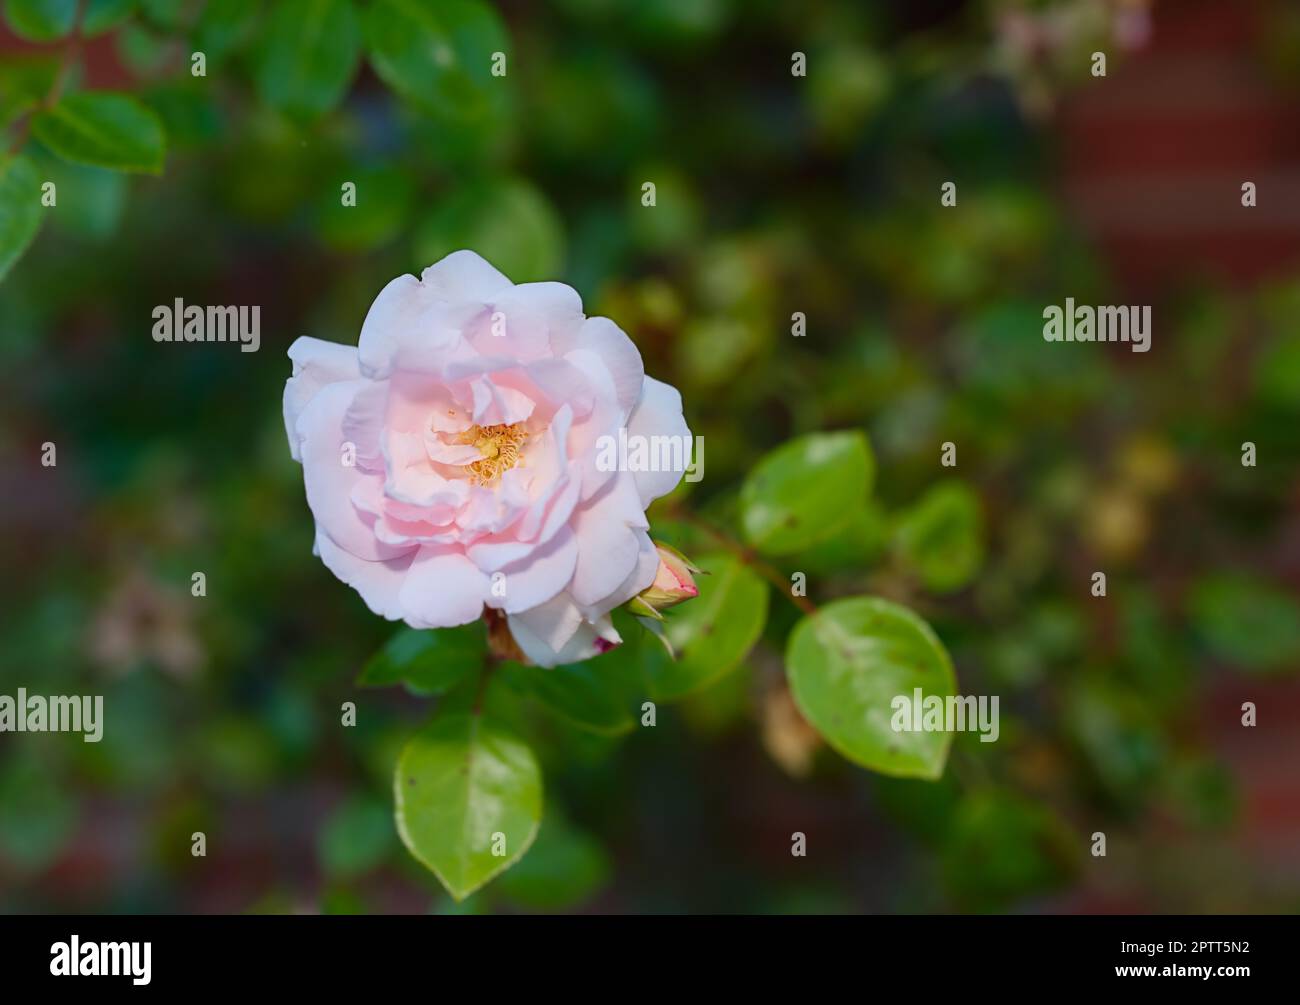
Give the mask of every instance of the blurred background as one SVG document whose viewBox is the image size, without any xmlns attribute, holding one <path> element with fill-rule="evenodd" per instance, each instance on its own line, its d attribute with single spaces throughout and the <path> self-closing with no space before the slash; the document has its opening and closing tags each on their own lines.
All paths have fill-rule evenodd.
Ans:
<svg viewBox="0 0 1300 1005">
<path fill-rule="evenodd" d="M 58 209 L 0 291 L 0 693 L 104 694 L 105 738 L 0 733 L 0 910 L 103 912 L 1294 912 L 1300 904 L 1300 5 L 1280 0 L 779 3 L 774 0 L 493 0 L 508 54 L 507 77 L 483 84 L 472 115 L 395 96 L 364 59 L 332 110 L 304 118 L 272 109 L 259 74 L 267 11 L 219 22 L 198 3 L 141 0 L 123 21 L 84 42 L 80 86 L 134 92 L 163 117 L 170 147 L 162 177 L 126 176 L 33 155 L 59 187 Z M 706 476 L 683 504 L 726 525 L 741 477 L 765 450 L 814 429 L 865 428 L 877 453 L 876 504 L 850 546 L 799 560 L 814 598 L 869 592 L 906 601 L 930 620 L 954 657 L 962 693 L 1001 695 L 1001 740 L 959 737 L 941 782 L 886 780 L 841 761 L 798 719 L 783 681 L 781 641 L 798 611 L 774 597 L 767 636 L 738 670 L 623 739 L 538 722 L 548 806 L 538 843 L 517 867 L 458 907 L 398 843 L 391 818 L 391 764 L 433 703 L 399 688 L 361 690 L 354 677 L 393 631 L 311 556 L 312 525 L 279 415 L 288 344 L 302 334 L 354 344 L 369 302 L 389 279 L 466 246 L 517 280 L 562 279 L 633 336 L 651 373 L 682 388 L 689 423 L 707 442 Z M 1041 310 L 1069 296 L 1080 303 L 1153 305 L 1154 347 L 1045 344 Z M 153 342 L 151 310 L 178 297 L 192 304 L 261 305 L 261 350 Z M 0 28 L 0 96 L 13 95 L 63 48 L 21 39 Z M 189 75 L 191 50 L 207 52 L 207 78 Z M 942 537 L 935 562 L 915 547 L 925 535 Z M 1106 600 L 1088 592 L 1097 569 L 1109 574 Z M 957 444 L 957 467 L 938 466 L 943 441 Z M 357 726 L 340 726 L 341 702 L 357 702 Z M 790 856 L 793 831 L 807 834 L 807 858 Z M 1091 76 L 1092 52 L 1107 52 L 1107 77 Z M 207 834 L 207 857 L 190 856 L 192 832 Z M 344 181 L 358 187 L 357 207 L 339 206 Z M 1107 834 L 1106 858 L 1088 854 L 1095 831 Z M 57 468 L 40 466 L 44 442 L 57 444 Z M 791 76 L 792 53 L 807 54 L 807 77 Z M 939 205 L 945 181 L 957 183 L 957 206 Z M 207 596 L 190 596 L 193 572 L 206 573 Z M 1245 181 L 1258 185 L 1258 207 L 1241 205 Z M 791 337 L 792 313 L 805 312 L 807 336 Z M 1257 704 L 1258 725 L 1241 725 L 1244 701 Z M 641 206 L 643 182 L 656 183 L 656 207 Z"/>
</svg>

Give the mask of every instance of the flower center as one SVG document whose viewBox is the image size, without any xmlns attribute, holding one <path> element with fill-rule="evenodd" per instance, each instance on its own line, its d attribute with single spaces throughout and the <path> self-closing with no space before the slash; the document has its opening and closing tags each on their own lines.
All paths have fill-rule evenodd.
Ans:
<svg viewBox="0 0 1300 1005">
<path fill-rule="evenodd" d="M 480 485 L 494 484 L 503 474 L 522 462 L 521 450 L 529 435 L 523 423 L 482 426 L 475 424 L 457 436 L 456 443 L 474 445 L 480 452 L 480 459 L 465 465 L 472 481 Z"/>
</svg>

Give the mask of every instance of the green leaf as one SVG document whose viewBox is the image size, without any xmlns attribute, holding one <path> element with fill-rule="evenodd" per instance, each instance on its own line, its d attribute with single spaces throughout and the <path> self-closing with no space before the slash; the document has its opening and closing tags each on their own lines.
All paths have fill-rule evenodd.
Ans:
<svg viewBox="0 0 1300 1005">
<path fill-rule="evenodd" d="M 65 778 L 60 778 L 49 763 L 52 758 L 42 758 L 13 749 L 0 766 L 0 803 L 6 810 L 0 817 L 0 851 L 9 867 L 20 875 L 38 873 L 56 860 L 77 831 L 79 804 Z"/>
<path fill-rule="evenodd" d="M 6 19 L 16 35 L 30 42 L 51 42 L 63 37 L 71 30 L 76 14 L 78 0 L 5 0 L 4 10 Z"/>
<path fill-rule="evenodd" d="M 349 877 L 363 874 L 383 862 L 394 843 L 392 818 L 387 806 L 375 800 L 354 798 L 344 803 L 334 811 L 321 831 L 318 840 L 318 856 L 326 874 L 336 877 Z"/>
<path fill-rule="evenodd" d="M 0 280 L 4 277 L 34 238 L 42 222 L 44 210 L 40 203 L 40 179 L 33 164 L 26 156 L 19 156 L 0 160 Z"/>
<path fill-rule="evenodd" d="M 536 841 L 528 855 L 499 881 L 500 892 L 530 910 L 551 911 L 573 908 L 590 899 L 608 880 L 611 870 L 609 857 L 599 842 L 589 834 L 577 829 L 553 809 L 549 808 Z"/>
<path fill-rule="evenodd" d="M 763 457 L 743 483 L 740 498 L 742 522 L 746 537 L 755 547 L 768 554 L 783 555 L 795 553 L 831 535 L 848 523 L 866 502 L 875 465 L 868 440 L 862 432 L 813 433 L 790 441 Z"/>
<path fill-rule="evenodd" d="M 1260 400 L 1265 404 L 1282 409 L 1295 410 L 1300 409 L 1300 332 L 1280 332 L 1260 353 L 1253 367 L 1253 381 Z"/>
<path fill-rule="evenodd" d="M 47 58 L 18 58 L 7 55 L 0 65 L 0 126 L 5 126 L 17 119 L 22 113 L 37 105 L 50 90 L 57 76 L 58 62 Z"/>
<path fill-rule="evenodd" d="M 855 763 L 890 776 L 935 779 L 941 777 L 953 735 L 947 732 L 895 731 L 892 727 L 894 698 L 901 697 L 911 701 L 918 687 L 925 697 L 955 695 L 956 680 L 949 656 L 928 624 L 905 607 L 881 599 L 861 597 L 836 601 L 800 620 L 789 637 L 786 656 L 787 672 L 793 696 L 801 712 L 837 752 Z"/>
<path fill-rule="evenodd" d="M 60 161 L 42 151 L 42 156 L 34 158 L 41 180 L 54 182 L 57 194 L 57 205 L 47 210 L 51 217 L 51 223 L 57 230 L 94 240 L 105 240 L 115 231 L 125 205 L 128 180 L 121 172 Z"/>
<path fill-rule="evenodd" d="M 959 481 L 950 480 L 934 486 L 912 507 L 901 516 L 895 530 L 895 539 L 902 559 L 928 589 L 936 593 L 951 592 L 968 584 L 978 571 L 983 561 L 983 523 L 979 500 L 973 491 Z"/>
<path fill-rule="evenodd" d="M 887 540 L 888 520 L 877 503 L 869 499 L 865 506 L 853 513 L 849 520 L 831 535 L 817 542 L 798 555 L 799 570 L 809 574 L 831 574 L 843 570 L 852 570 L 856 575 L 880 557 Z"/>
<path fill-rule="evenodd" d="M 426 265 L 462 248 L 472 248 L 515 282 L 541 281 L 554 278 L 561 271 L 564 240 L 560 217 L 546 199 L 531 185 L 517 180 L 498 180 L 464 186 L 439 202 L 435 210 L 424 221 L 416 235 L 415 244 L 418 261 Z"/>
<path fill-rule="evenodd" d="M 1300 607 L 1292 596 L 1261 578 L 1241 573 L 1223 573 L 1208 576 L 1195 584 L 1189 596 L 1189 615 L 1196 632 L 1216 658 L 1247 671 L 1265 673 L 1295 669 L 1300 662 Z"/>
<path fill-rule="evenodd" d="M 945 883 L 959 904 L 968 909 L 1001 910 L 1017 898 L 1049 892 L 1064 885 L 1080 863 L 1079 836 L 1047 806 L 1035 803 L 1013 792 L 995 789 L 976 791 L 965 797 L 950 823 L 945 838 L 942 861 Z"/>
<path fill-rule="evenodd" d="M 379 77 L 398 94 L 427 110 L 456 118 L 473 117 L 482 113 L 498 95 L 505 96 L 505 77 L 492 77 L 493 53 L 506 52 L 509 40 L 502 23 L 490 6 L 477 0 L 379 0 L 368 8 L 364 30 L 371 61 Z"/>
<path fill-rule="evenodd" d="M 521 858 L 537 835 L 542 809 L 542 782 L 539 766 L 530 748 L 505 728 L 488 719 L 469 713 L 441 717 L 410 741 L 399 758 L 394 779 L 397 827 L 401 838 L 414 857 L 431 869 L 455 900 L 461 901 Z M 506 853 L 494 856 L 494 845 Z"/>
<path fill-rule="evenodd" d="M 320 198 L 318 224 L 322 238 L 333 247 L 348 251 L 360 251 L 375 248 L 395 238 L 409 223 L 415 196 L 415 184 L 408 171 L 366 168 L 344 171 L 339 178 L 331 180 Z M 345 180 L 356 184 L 356 205 L 343 206 L 341 186 Z"/>
<path fill-rule="evenodd" d="M 266 103 L 296 118 L 313 119 L 323 115 L 343 98 L 356 72 L 360 49 L 360 24 L 350 0 L 280 0 L 274 7 L 264 28 L 255 73 L 259 93 Z"/>
<path fill-rule="evenodd" d="M 667 612 L 665 631 L 678 657 L 674 662 L 655 639 L 646 637 L 641 647 L 643 677 L 652 700 L 670 700 L 703 689 L 737 667 L 760 637 L 767 617 L 768 591 L 766 582 L 737 556 L 719 553 L 699 557 L 695 563 L 710 574 L 696 577 L 699 595 Z"/>
<path fill-rule="evenodd" d="M 114 46 L 119 60 L 138 78 L 152 78 L 164 76 L 168 62 L 175 56 L 176 51 L 171 39 L 161 32 L 140 22 L 133 22 L 126 25 L 113 36 Z"/>
<path fill-rule="evenodd" d="M 454 628 L 432 630 L 401 629 L 367 664 L 356 681 L 362 686 L 383 686 L 402 683 L 417 694 L 432 695 L 445 693 L 466 677 L 482 667 L 487 649 L 485 628 L 481 621 Z"/>
<path fill-rule="evenodd" d="M 636 646 L 624 644 L 605 654 L 579 663 L 546 668 L 509 663 L 501 670 L 509 684 L 534 698 L 552 712 L 572 725 L 596 733 L 610 736 L 623 734 L 633 729 L 638 721 L 634 713 L 639 704 L 628 683 L 636 679 L 639 655 Z"/>
<path fill-rule="evenodd" d="M 187 9 L 190 5 L 189 0 L 140 0 L 140 4 L 147 19 L 159 27 L 171 31 L 179 29 L 184 21 Z"/>
<path fill-rule="evenodd" d="M 1132 808 L 1149 799 L 1158 783 L 1158 775 L 1168 762 L 1169 751 L 1159 718 L 1147 698 L 1125 687 L 1099 680 L 1083 680 L 1071 687 L 1060 699 L 1062 730 L 1084 756 L 1096 780 L 1113 799 Z"/>
<path fill-rule="evenodd" d="M 209 63 L 214 65 L 219 62 L 236 47 L 250 37 L 261 8 L 260 0 L 209 0 L 196 26 L 195 43 L 196 51 L 204 52 Z"/>
<path fill-rule="evenodd" d="M 38 140 L 57 155 L 71 162 L 126 171 L 160 173 L 164 163 L 165 139 L 163 128 L 157 115 L 131 97 L 103 92 L 82 92 L 65 96 L 54 108 L 37 113 L 33 121 L 33 133 Z"/>
<path fill-rule="evenodd" d="M 136 0 L 89 0 L 82 24 L 82 33 L 88 37 L 101 34 L 118 26 L 133 14 L 136 6 Z"/>
<path fill-rule="evenodd" d="M 211 143 L 219 138 L 224 127 L 219 104 L 209 88 L 187 76 L 180 81 L 156 87 L 143 95 L 143 99 L 160 117 L 170 144 L 175 148 L 192 147 Z"/>
</svg>

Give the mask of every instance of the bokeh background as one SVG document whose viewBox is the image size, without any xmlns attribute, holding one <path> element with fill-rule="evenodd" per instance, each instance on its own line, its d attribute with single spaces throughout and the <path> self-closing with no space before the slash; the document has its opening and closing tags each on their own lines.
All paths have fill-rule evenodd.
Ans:
<svg viewBox="0 0 1300 1005">
<path fill-rule="evenodd" d="M 364 61 L 336 108 L 307 122 L 270 109 L 256 86 L 262 23 L 227 38 L 205 26 L 202 3 L 143 0 L 126 22 L 84 43 L 80 84 L 137 93 L 165 119 L 170 148 L 162 177 L 127 176 L 40 160 L 59 188 L 59 208 L 0 291 L 0 693 L 104 694 L 108 720 L 101 744 L 70 735 L 0 735 L 0 910 L 31 912 L 516 912 L 1296 911 L 1300 900 L 1300 6 L 1280 0 L 779 3 L 774 0 L 493 0 L 509 39 L 507 75 L 472 117 L 439 115 L 395 97 Z M 726 526 L 741 477 L 765 450 L 811 429 L 865 428 L 878 460 L 873 514 L 848 546 L 797 560 L 817 599 L 871 591 L 920 610 L 953 653 L 962 692 L 1002 696 L 1001 740 L 959 739 L 941 782 L 881 779 L 838 759 L 796 716 L 783 680 L 780 642 L 798 612 L 775 596 L 766 638 L 735 673 L 617 740 L 539 722 L 548 804 L 539 842 L 516 868 L 457 908 L 397 841 L 391 820 L 391 764 L 434 703 L 400 688 L 360 690 L 353 679 L 393 631 L 311 556 L 312 525 L 279 415 L 288 344 L 300 334 L 353 343 L 370 300 L 388 280 L 466 245 L 518 280 L 563 279 L 634 337 L 651 373 L 682 388 L 689 423 L 707 442 L 705 477 L 683 504 Z M 1041 310 L 1064 300 L 1153 305 L 1154 348 L 1045 344 Z M 261 305 L 261 350 L 152 342 L 150 310 L 179 297 L 196 304 Z M 61 48 L 23 42 L 5 26 L 0 36 L 0 95 Z M 189 76 L 191 49 L 207 48 L 208 77 Z M 917 553 L 916 535 L 938 536 L 936 561 Z M 340 703 L 358 702 L 357 727 L 340 726 Z M 1096 569 L 1109 574 L 1107 599 L 1088 593 Z M 956 469 L 938 466 L 942 442 L 958 445 Z M 1108 52 L 1107 77 L 1089 75 L 1094 50 Z M 957 182 L 958 206 L 940 207 L 942 182 Z M 357 208 L 338 205 L 346 180 L 358 183 Z M 1092 832 L 1107 833 L 1107 857 L 1089 855 Z M 40 467 L 43 442 L 57 443 L 57 468 Z M 1241 206 L 1242 182 L 1257 183 L 1259 206 Z M 807 858 L 790 856 L 793 831 L 807 834 Z M 207 857 L 190 856 L 193 831 L 207 833 Z M 1241 726 L 1241 702 L 1257 704 L 1258 726 Z M 807 77 L 790 75 L 792 52 L 807 54 Z M 207 574 L 207 596 L 190 596 L 192 572 Z M 641 206 L 642 182 L 656 182 L 657 206 Z M 1242 442 L 1257 444 L 1257 466 L 1242 466 Z M 795 311 L 807 314 L 807 336 L 790 335 Z"/>
</svg>

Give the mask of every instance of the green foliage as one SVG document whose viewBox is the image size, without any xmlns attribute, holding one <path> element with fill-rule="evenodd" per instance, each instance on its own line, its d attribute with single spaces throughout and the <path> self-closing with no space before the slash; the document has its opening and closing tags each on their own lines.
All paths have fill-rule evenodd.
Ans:
<svg viewBox="0 0 1300 1005">
<path fill-rule="evenodd" d="M 675 660 L 650 639 L 643 647 L 642 671 L 649 697 L 659 701 L 678 699 L 708 686 L 737 667 L 760 637 L 767 617 L 768 591 L 765 582 L 746 564 L 734 555 L 718 553 L 691 556 L 708 574 L 696 578 L 699 596 L 670 611 L 665 629 L 676 655 Z"/>
<path fill-rule="evenodd" d="M 58 67 L 54 61 L 44 58 L 7 58 L 0 66 L 0 125 L 7 125 L 24 112 L 34 107 L 49 91 L 57 75 Z"/>
<path fill-rule="evenodd" d="M 609 902 L 624 910 L 778 910 L 824 904 L 935 910 L 1037 907 L 1074 874 L 1083 838 L 1060 821 L 1131 824 L 1127 861 L 1153 877 L 1143 909 L 1255 909 L 1222 848 L 1205 848 L 1194 901 L 1157 894 L 1166 848 L 1142 838 L 1166 819 L 1218 843 L 1236 840 L 1234 808 L 1258 796 L 1234 746 L 1186 725 L 1246 672 L 1265 691 L 1300 665 L 1287 484 L 1300 457 L 1300 346 L 1290 328 L 1300 301 L 1294 277 L 1251 290 L 1162 295 L 1168 365 L 1040 339 L 1044 289 L 1107 302 L 1111 271 L 1063 214 L 1036 126 L 1012 112 L 1023 80 L 989 77 L 1004 26 L 906 27 L 926 20 L 833 2 L 793 21 L 780 4 L 565 0 L 560 9 L 469 0 L 87 0 L 79 30 L 72 0 L 4 0 L 5 21 L 21 39 L 0 57 L 0 278 L 0 341 L 14 470 L 26 470 L 34 437 L 59 440 L 59 468 L 9 500 L 1 660 L 29 689 L 105 693 L 111 722 L 101 744 L 59 744 L 0 763 L 1 909 L 194 909 L 189 832 L 210 831 L 254 799 L 332 809 L 277 817 L 275 840 L 314 850 L 325 884 L 276 874 L 246 904 L 285 911 L 318 894 L 324 912 L 379 910 L 394 885 L 419 898 L 427 864 L 458 897 L 510 868 L 460 911 L 581 909 L 613 881 Z M 468 246 L 518 281 L 564 280 L 631 335 L 650 373 L 682 389 L 689 425 L 708 442 L 708 475 L 651 510 L 652 531 L 706 566 L 698 597 L 665 613 L 676 661 L 631 618 L 614 613 L 625 644 L 584 663 L 547 669 L 491 659 L 482 626 L 393 634 L 333 585 L 308 554 L 299 473 L 287 463 L 276 411 L 286 367 L 263 365 L 299 333 L 350 343 L 382 284 Z M 264 306 L 264 354 L 246 358 L 201 346 L 164 354 L 139 324 L 167 293 Z M 971 692 L 1002 692 L 1003 732 L 998 744 L 890 728 L 893 697 L 955 691 L 947 649 Z M 765 865 L 784 854 L 786 797 L 766 799 L 779 769 L 798 776 L 799 821 L 830 813 L 846 832 L 791 889 Z M 84 865 L 85 834 L 126 803 L 157 851 L 104 884 Z M 885 842 L 861 885 L 844 883 L 881 810 L 909 839 Z M 1077 556 L 1112 572 L 1109 601 L 1082 592 Z M 936 464 L 936 444 L 960 443 L 960 482 Z M 185 594 L 189 569 L 205 567 L 213 590 L 200 604 Z M 964 165 L 957 206 L 937 204 L 950 164 Z M 790 78 L 784 58 L 795 28 L 810 76 Z M 1130 464 L 1131 439 L 1154 443 L 1160 464 Z M 86 90 L 118 72 L 129 97 Z M 405 845 L 395 837 L 387 784 L 395 784 Z M 1245 439 L 1259 442 L 1259 468 L 1239 464 Z M 341 701 L 357 702 L 356 727 L 337 725 Z M 807 312 L 808 338 L 790 336 L 792 311 Z M 188 54 L 205 52 L 209 76 L 191 77 Z M 489 854 L 492 827 L 507 835 L 506 856 Z M 853 764 L 811 756 L 824 740 Z M 803 573 L 813 617 L 789 587 Z M 41 206 L 43 182 L 57 184 L 57 206 Z M 101 901 L 76 885 L 92 873 Z"/>
<path fill-rule="evenodd" d="M 384 862 L 395 840 L 391 810 L 385 803 L 376 800 L 357 798 L 343 803 L 333 812 L 319 835 L 318 854 L 323 869 L 330 876 L 344 878 L 362 874 Z"/>
<path fill-rule="evenodd" d="M 483 667 L 486 656 L 486 632 L 481 621 L 464 626 L 434 631 L 405 628 L 398 631 L 381 650 L 366 664 L 356 682 L 365 686 L 380 686 L 404 683 L 413 693 L 427 695 L 443 694 Z"/>
<path fill-rule="evenodd" d="M 862 597 L 836 601 L 800 621 L 791 634 L 785 659 L 792 692 L 801 712 L 835 750 L 856 763 L 887 775 L 936 779 L 942 774 L 952 740 L 951 732 L 895 731 L 891 724 L 895 696 L 910 701 L 917 687 L 927 696 L 945 697 L 956 693 L 956 681 L 951 662 L 939 639 L 924 621 L 905 608 L 885 600 Z"/>
<path fill-rule="evenodd" d="M 0 802 L 6 809 L 0 816 L 0 855 L 23 870 L 39 871 L 57 856 L 62 846 L 72 835 L 77 815 L 77 804 L 61 791 L 49 766 L 33 756 L 9 756 L 0 766 Z"/>
<path fill-rule="evenodd" d="M 126 176 L 113 170 L 61 161 L 49 155 L 34 157 L 41 179 L 55 183 L 58 199 L 57 206 L 48 209 L 53 227 L 70 234 L 94 241 L 102 241 L 110 237 L 118 225 L 125 207 L 128 193 Z"/>
<path fill-rule="evenodd" d="M 378 76 L 398 94 L 427 111 L 450 118 L 473 118 L 481 115 L 504 95 L 504 81 L 492 75 L 492 54 L 509 50 L 508 39 L 501 21 L 491 7 L 479 0 L 379 0 L 368 7 L 365 17 L 365 36 L 370 60 Z"/>
<path fill-rule="evenodd" d="M 122 63 L 143 79 L 155 78 L 164 74 L 175 52 L 166 35 L 142 23 L 133 21 L 124 26 L 115 36 L 117 54 Z"/>
<path fill-rule="evenodd" d="M 968 584 L 978 571 L 983 559 L 983 524 L 978 497 L 966 486 L 955 479 L 935 484 L 917 503 L 900 515 L 895 530 L 895 541 L 905 564 L 920 580 L 927 589 L 937 593 L 951 592 Z"/>
<path fill-rule="evenodd" d="M 503 669 L 508 681 L 570 724 L 598 734 L 617 736 L 636 728 L 644 701 L 666 702 L 678 700 L 706 688 L 738 667 L 761 636 L 767 615 L 769 591 L 761 578 L 741 560 L 727 553 L 696 555 L 697 562 L 708 574 L 697 577 L 699 596 L 667 612 L 665 632 L 675 651 L 675 659 L 648 632 L 629 619 L 622 619 L 619 626 L 624 643 L 606 654 L 575 664 L 550 669 L 509 664 Z"/>
<path fill-rule="evenodd" d="M 609 857 L 599 842 L 589 834 L 576 828 L 554 810 L 548 809 L 535 843 L 526 856 L 500 880 L 499 891 L 511 900 L 530 910 L 546 911 L 577 908 L 594 896 L 609 879 L 612 869 Z"/>
<path fill-rule="evenodd" d="M 1009 790 L 978 791 L 964 799 L 946 836 L 943 858 L 943 871 L 962 906 L 983 910 L 1003 909 L 1010 902 L 1031 892 L 1056 889 L 1077 869 L 1081 856 L 1080 836 L 1049 809 Z"/>
<path fill-rule="evenodd" d="M 1090 678 L 1075 685 L 1067 696 L 1064 727 L 1084 756 L 1095 784 L 1120 806 L 1135 806 L 1157 774 L 1165 754 L 1166 743 L 1156 719 L 1148 705 L 1136 694 L 1115 684 Z"/>
<path fill-rule="evenodd" d="M 174 30 L 182 27 L 188 10 L 192 9 L 193 5 L 190 0 L 139 0 L 142 11 L 148 21 L 160 28 Z"/>
<path fill-rule="evenodd" d="M 52 108 L 40 111 L 33 117 L 32 134 L 55 154 L 71 162 L 125 171 L 157 174 L 162 171 L 166 146 L 163 128 L 156 114 L 130 96 L 98 92 L 83 92 L 65 96 Z"/>
<path fill-rule="evenodd" d="M 355 75 L 360 55 L 360 21 L 350 0 L 281 0 L 273 6 L 262 32 L 255 75 L 260 96 L 267 104 L 296 118 L 307 120 L 318 118 L 339 103 Z"/>
<path fill-rule="evenodd" d="M 633 687 L 641 655 L 639 642 L 630 640 L 611 652 L 580 663 L 549 668 L 508 663 L 503 669 L 508 681 L 570 724 L 603 735 L 619 735 L 631 731 L 637 724 L 636 710 L 639 705 Z"/>
<path fill-rule="evenodd" d="M 82 26 L 83 32 L 88 36 L 94 36 L 116 28 L 132 16 L 137 5 L 137 0 L 88 0 Z"/>
<path fill-rule="evenodd" d="M 356 206 L 344 206 L 341 196 L 342 179 L 320 198 L 321 209 L 318 224 L 322 238 L 333 247 L 349 252 L 364 251 L 384 245 L 399 235 L 410 217 L 415 197 L 415 185 L 406 173 L 390 169 L 367 169 L 347 174 L 346 180 L 356 184 Z"/>
<path fill-rule="evenodd" d="M 1198 635 L 1216 658 L 1248 672 L 1266 673 L 1292 668 L 1300 661 L 1300 607 L 1292 597 L 1257 576 L 1233 573 L 1216 573 L 1202 579 L 1193 586 L 1188 603 L 1189 617 Z"/>
<path fill-rule="evenodd" d="M 536 837 L 542 814 L 542 777 L 533 751 L 506 728 L 473 713 L 441 716 L 409 742 L 396 765 L 394 785 L 398 831 L 411 854 L 432 870 L 456 901 L 464 899 L 523 856 Z"/>
<path fill-rule="evenodd" d="M 210 0 L 205 6 L 195 28 L 195 51 L 203 51 L 210 66 L 218 64 L 233 50 L 249 40 L 263 5 L 259 0 Z"/>
<path fill-rule="evenodd" d="M 50 42 L 59 39 L 71 30 L 75 18 L 79 0 L 5 0 L 4 11 L 7 22 L 16 35 L 31 42 Z"/>
<path fill-rule="evenodd" d="M 884 550 L 888 531 L 887 518 L 877 503 L 869 502 L 852 516 L 849 521 L 829 536 L 817 542 L 798 554 L 799 569 L 811 575 L 819 573 L 831 573 L 842 570 L 860 570 L 869 566 L 878 559 Z"/>
<path fill-rule="evenodd" d="M 1267 402 L 1292 411 L 1300 411 L 1300 334 L 1289 333 L 1274 341 L 1260 357 L 1254 369 L 1255 379 L 1261 397 Z"/>
<path fill-rule="evenodd" d="M 421 223 L 415 235 L 416 260 L 420 262 L 433 262 L 455 250 L 471 248 L 517 282 L 541 281 L 556 274 L 563 260 L 563 231 L 557 214 L 542 194 L 531 185 L 519 179 L 492 179 L 464 185 L 439 202 Z"/>
<path fill-rule="evenodd" d="M 42 221 L 42 208 L 40 204 L 40 191 L 41 181 L 30 159 L 20 155 L 0 159 L 0 279 L 4 276 L 36 236 Z"/>
<path fill-rule="evenodd" d="M 874 460 L 866 435 L 856 432 L 810 434 L 786 443 L 763 458 L 751 472 L 741 489 L 742 520 L 747 540 L 766 554 L 789 555 L 828 537 L 853 519 L 866 501 L 874 471 Z"/>
</svg>

